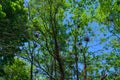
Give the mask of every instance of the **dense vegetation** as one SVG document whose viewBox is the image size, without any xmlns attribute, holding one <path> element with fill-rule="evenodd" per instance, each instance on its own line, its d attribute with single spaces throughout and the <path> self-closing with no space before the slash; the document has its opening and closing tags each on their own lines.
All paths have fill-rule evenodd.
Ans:
<svg viewBox="0 0 120 80">
<path fill-rule="evenodd" d="M 0 80 L 120 80 L 120 23 L 120 0 L 0 0 Z"/>
</svg>

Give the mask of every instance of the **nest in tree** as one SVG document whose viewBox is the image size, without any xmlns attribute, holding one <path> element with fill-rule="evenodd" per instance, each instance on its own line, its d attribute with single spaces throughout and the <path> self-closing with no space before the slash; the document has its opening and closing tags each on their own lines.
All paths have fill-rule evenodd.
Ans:
<svg viewBox="0 0 120 80">
<path fill-rule="evenodd" d="M 90 40 L 90 39 L 87 35 L 84 39 L 84 41 L 89 42 Z"/>
</svg>

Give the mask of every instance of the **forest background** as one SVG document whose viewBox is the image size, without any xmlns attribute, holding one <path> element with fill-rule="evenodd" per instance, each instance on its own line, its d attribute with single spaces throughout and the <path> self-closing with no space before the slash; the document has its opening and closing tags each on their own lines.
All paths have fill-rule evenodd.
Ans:
<svg viewBox="0 0 120 80">
<path fill-rule="evenodd" d="M 0 0 L 0 80 L 120 80 L 120 22 L 120 0 Z"/>
</svg>

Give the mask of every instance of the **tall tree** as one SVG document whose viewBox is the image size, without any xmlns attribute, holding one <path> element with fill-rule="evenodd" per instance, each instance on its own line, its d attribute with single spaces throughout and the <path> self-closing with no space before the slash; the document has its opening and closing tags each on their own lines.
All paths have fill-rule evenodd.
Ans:
<svg viewBox="0 0 120 80">
<path fill-rule="evenodd" d="M 26 24 L 27 20 L 27 9 L 23 6 L 24 2 L 23 0 L 0 0 L 0 64 L 1 66 L 7 63 L 7 62 L 11 62 L 11 64 L 14 59 L 14 54 L 16 54 L 20 49 L 20 45 L 21 47 L 26 40 L 27 36 L 26 32 L 27 34 L 26 30 L 27 28 Z"/>
<path fill-rule="evenodd" d="M 21 46 L 25 40 L 26 36 L 26 31 L 25 31 L 27 27 L 26 25 L 27 19 L 26 10 L 24 6 L 23 7 L 24 2 L 21 0 L 8 0 L 4 1 L 2 0 L 0 1 L 2 13 L 5 15 L 2 18 L 1 16 L 0 23 L 0 45 L 1 49 L 0 52 L 1 50 L 0 54 L 1 56 L 5 55 L 3 56 L 11 55 L 18 51 L 19 50 L 19 46 Z"/>
<path fill-rule="evenodd" d="M 31 80 L 37 75 L 41 76 L 45 79 L 56 80 L 65 80 L 63 79 L 72 80 L 81 80 L 79 79 L 86 80 L 103 80 L 107 79 L 110 80 L 112 75 L 112 74 L 117 75 L 117 77 L 115 76 L 111 79 L 119 79 L 119 53 L 119 45 L 118 40 L 115 36 L 119 37 L 117 29 L 119 30 L 119 26 L 111 26 L 109 25 L 115 23 L 113 24 L 118 25 L 119 16 L 118 15 L 119 11 L 118 5 L 118 1 L 106 0 L 107 1 L 101 0 L 68 0 L 64 0 L 66 1 L 60 0 L 48 0 L 44 1 L 44 0 L 39 1 L 35 0 L 31 0 L 27 6 L 29 8 L 28 13 L 29 17 L 28 15 L 29 20 L 28 25 L 29 26 L 28 30 L 30 37 L 28 43 L 26 42 L 22 48 L 22 52 L 21 56 L 25 59 L 30 62 L 31 66 L 31 71 L 30 69 L 31 75 Z M 111 4 L 113 8 L 113 13 L 109 13 L 111 12 Z M 111 32 L 111 28 L 114 33 L 112 34 L 108 31 L 110 30 Z M 112 17 L 116 20 L 111 21 Z M 37 71 L 33 72 L 36 67 Z M 115 16 L 110 15 L 114 13 Z M 109 17 L 111 19 L 108 21 Z"/>
</svg>

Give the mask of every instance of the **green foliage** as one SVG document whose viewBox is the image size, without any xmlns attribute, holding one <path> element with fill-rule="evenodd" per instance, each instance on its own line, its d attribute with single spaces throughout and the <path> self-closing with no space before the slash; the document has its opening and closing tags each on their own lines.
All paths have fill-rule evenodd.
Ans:
<svg viewBox="0 0 120 80">
<path fill-rule="evenodd" d="M 2 10 L 2 5 L 0 3 L 0 18 L 2 18 L 6 16 L 6 15 Z"/>
<path fill-rule="evenodd" d="M 4 64 L 4 69 L 5 75 L 3 77 L 7 80 L 29 80 L 29 70 L 26 66 L 26 63 L 21 60 L 20 60 L 17 58 L 15 58 L 15 60 L 13 64 L 11 66 L 9 63 L 5 65 Z"/>
<path fill-rule="evenodd" d="M 19 52 L 20 51 L 19 46 L 22 46 L 25 41 L 27 41 L 26 39 L 27 31 L 26 33 L 27 25 L 26 27 L 27 21 L 27 13 L 25 9 L 27 8 L 23 7 L 23 0 L 0 0 L 0 64 L 4 65 L 5 63 L 6 65 L 7 61 L 9 62 L 11 61 L 12 63 L 14 55 L 14 54 Z"/>
<path fill-rule="evenodd" d="M 22 46 L 25 41 L 27 41 L 26 38 L 27 31 L 26 33 L 27 25 L 26 27 L 27 21 L 27 15 L 26 8 L 22 5 L 24 4 L 23 0 L 0 0 L 0 70 L 1 68 L 2 72 L 0 72 L 0 74 L 2 74 L 2 76 L 8 75 L 6 76 L 8 77 L 9 75 L 4 71 L 4 68 L 5 70 L 4 65 L 6 65 L 7 68 L 7 65 L 6 64 L 9 63 L 8 67 L 9 66 L 10 67 L 13 68 L 9 65 L 13 65 L 14 59 L 15 54 L 19 52 L 20 50 L 20 48 L 18 47 Z M 8 80 L 11 78 L 9 77 L 9 79 Z M 13 79 L 16 80 L 18 79 Z M 3 74 L 1 73 L 5 73 Z M 19 80 L 21 80 L 20 78 Z M 24 80 L 26 80 L 25 78 Z M 14 73 L 15 75 L 15 72 Z M 12 75 L 11 76 L 12 78 Z"/>
<path fill-rule="evenodd" d="M 119 24 L 120 26 L 120 18 L 119 14 L 120 10 L 120 2 L 117 0 L 31 0 L 24 5 L 24 0 L 0 0 L 0 67 L 4 68 L 0 68 L 0 76 L 8 80 L 28 80 L 30 75 L 33 79 L 48 80 L 48 79 L 53 80 L 80 80 L 78 79 L 87 80 L 102 80 L 102 77 L 104 77 L 104 80 L 113 80 L 111 79 L 119 80 L 120 76 L 120 64 L 119 60 L 120 56 L 119 54 L 120 50 L 119 37 L 120 29 Z M 25 62 L 32 65 L 30 65 L 31 69 L 27 68 Z M 20 59 L 15 59 L 14 60 L 14 55 L 19 56 Z M 16 53 L 20 52 L 20 54 Z M 21 60 L 23 57 L 23 61 Z"/>
<path fill-rule="evenodd" d="M 0 45 L 2 48 L 2 52 L 0 52 L 0 53 L 4 54 L 5 53 L 10 53 L 8 54 L 15 53 L 17 50 L 18 52 L 18 47 L 16 46 L 20 46 L 24 41 L 26 33 L 26 31 L 25 31 L 27 27 L 26 25 L 27 19 L 25 8 L 23 6 L 23 1 L 17 1 L 19 0 L 13 1 L 9 0 L 7 1 L 3 1 L 1 0 L 0 10 L 3 10 L 1 11 L 0 12 L 3 14 L 0 14 L 4 17 L 0 19 L 0 27 L 1 25 L 0 30 Z M 14 7 L 13 5 L 14 3 Z M 14 52 L 11 52 L 12 51 Z"/>
<path fill-rule="evenodd" d="M 108 59 L 112 53 L 108 53 L 109 55 L 108 55 L 104 52 L 106 48 L 106 44 L 103 48 L 102 51 L 100 55 L 96 55 L 100 53 L 95 53 L 94 50 L 90 53 L 89 50 L 90 46 L 86 44 L 92 43 L 92 42 L 96 36 L 94 32 L 93 33 L 94 27 L 90 28 L 89 23 L 93 22 L 94 21 L 98 22 L 99 24 L 103 23 L 109 25 L 109 21 L 107 21 L 107 18 L 110 17 L 111 13 L 111 8 L 114 2 L 110 0 L 104 1 L 103 0 L 95 1 L 93 6 L 90 2 L 93 0 L 85 1 L 84 0 L 78 1 L 74 1 L 68 0 L 66 4 L 63 0 L 59 1 L 53 1 L 47 0 L 45 1 L 39 1 L 41 2 L 35 1 L 30 1 L 30 12 L 30 16 L 29 16 L 31 20 L 30 24 L 32 33 L 33 32 L 35 32 L 40 35 L 38 36 L 40 37 L 35 37 L 31 40 L 34 42 L 34 41 L 40 46 L 35 50 L 39 52 L 33 52 L 35 60 L 34 64 L 39 64 L 39 68 L 37 65 L 36 67 L 42 70 L 44 69 L 49 74 L 51 74 L 53 78 L 58 79 L 58 75 L 60 75 L 59 65 L 60 64 L 56 63 L 56 58 L 54 57 L 55 53 L 55 51 L 54 46 L 55 48 L 54 33 L 56 34 L 57 40 L 59 44 L 59 49 L 61 58 L 64 62 L 62 64 L 65 69 L 65 78 L 68 79 L 76 79 L 75 74 L 76 76 L 75 57 L 77 54 L 78 58 L 78 63 L 84 66 L 86 63 L 87 65 L 87 77 L 90 79 L 96 79 L 94 80 L 100 79 L 102 70 L 105 69 L 109 74 L 110 68 L 116 67 L 114 66 L 116 65 L 112 66 L 108 63 L 110 62 L 104 62 Z M 100 25 L 99 26 L 100 31 L 99 35 L 100 37 L 102 33 L 107 33 L 106 28 L 105 28 Z M 103 43 L 104 44 L 108 39 L 109 38 L 103 36 L 102 38 L 101 36 L 99 42 L 101 43 L 99 45 Z M 79 78 L 81 79 L 85 79 L 83 78 L 84 74 L 84 70 L 83 68 L 79 70 Z M 86 38 L 86 33 L 93 36 L 87 37 L 88 40 L 84 39 Z M 79 45 L 76 44 L 81 42 L 85 43 L 78 46 Z M 72 15 L 70 18 L 66 18 L 71 14 Z M 64 20 L 67 19 L 64 24 L 63 20 Z M 115 47 L 113 43 L 113 45 L 109 47 Z M 90 38 L 94 36 L 93 40 Z M 44 71 L 40 73 L 43 74 Z M 84 61 L 85 59 L 86 57 L 86 61 Z M 114 62 L 110 63 L 114 64 Z M 96 5 L 98 6 L 94 6 L 94 5 Z M 111 56 L 114 57 L 114 56 L 116 55 Z M 115 64 L 118 65 L 118 63 Z M 114 61 L 113 59 L 111 60 Z"/>
</svg>

